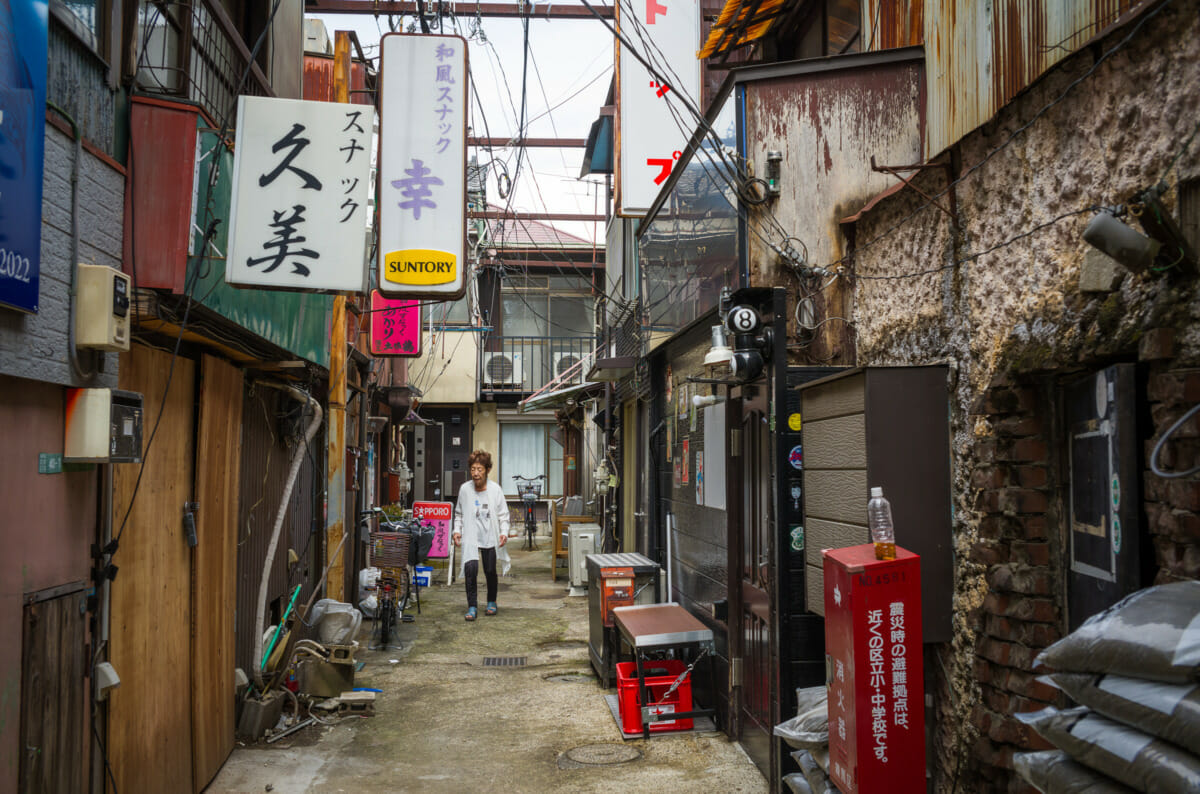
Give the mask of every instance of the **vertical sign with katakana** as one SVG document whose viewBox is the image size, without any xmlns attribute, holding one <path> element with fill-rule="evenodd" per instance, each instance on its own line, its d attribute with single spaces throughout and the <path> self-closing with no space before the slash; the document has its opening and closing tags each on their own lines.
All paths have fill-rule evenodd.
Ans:
<svg viewBox="0 0 1200 794">
<path fill-rule="evenodd" d="M 686 106 L 698 107 L 701 83 L 700 64 L 696 57 L 700 36 L 700 12 L 698 0 L 623 0 L 616 5 L 620 31 L 629 42 L 649 42 L 639 49 L 655 69 L 653 73 L 625 47 L 619 44 L 619 118 L 617 184 L 618 215 L 643 216 L 655 199 L 680 158 L 692 133 L 700 123 Z"/>
<path fill-rule="evenodd" d="M 378 288 L 387 297 L 430 297 L 448 299 L 460 298 L 465 288 L 466 194 L 466 94 L 468 82 L 466 40 L 459 36 L 388 34 L 381 39 L 381 122 L 380 126 Z"/>
<path fill-rule="evenodd" d="M 377 289 L 371 293 L 370 346 L 371 354 L 377 356 L 400 356 L 415 357 L 421 355 L 421 342 L 422 338 L 420 305 L 417 301 L 385 298 Z"/>
<path fill-rule="evenodd" d="M 374 108 L 360 105 L 242 96 L 239 101 L 226 281 L 237 286 L 307 290 L 364 292 L 366 288 L 365 248 L 369 221 L 370 144 L 374 120 Z"/>
</svg>

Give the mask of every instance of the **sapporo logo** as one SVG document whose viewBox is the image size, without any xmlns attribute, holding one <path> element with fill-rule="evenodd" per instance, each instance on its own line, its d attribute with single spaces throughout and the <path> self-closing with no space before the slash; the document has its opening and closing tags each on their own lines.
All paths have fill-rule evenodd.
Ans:
<svg viewBox="0 0 1200 794">
<path fill-rule="evenodd" d="M 455 282 L 457 277 L 457 257 L 454 253 L 427 249 L 407 249 L 388 253 L 385 257 L 384 276 L 387 282 L 412 286 L 440 285 Z"/>
</svg>

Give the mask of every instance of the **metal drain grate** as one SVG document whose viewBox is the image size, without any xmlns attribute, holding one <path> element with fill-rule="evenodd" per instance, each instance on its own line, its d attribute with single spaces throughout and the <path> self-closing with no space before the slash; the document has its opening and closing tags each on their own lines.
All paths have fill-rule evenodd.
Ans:
<svg viewBox="0 0 1200 794">
<path fill-rule="evenodd" d="M 485 657 L 483 660 L 483 667 L 524 667 L 527 661 L 527 657 Z"/>
</svg>

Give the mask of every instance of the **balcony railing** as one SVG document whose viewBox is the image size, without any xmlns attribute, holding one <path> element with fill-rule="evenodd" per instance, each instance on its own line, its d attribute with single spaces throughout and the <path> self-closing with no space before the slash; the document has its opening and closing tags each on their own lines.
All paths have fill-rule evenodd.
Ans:
<svg viewBox="0 0 1200 794">
<path fill-rule="evenodd" d="M 187 100 L 200 104 L 216 124 L 234 126 L 235 101 L 239 94 L 274 96 L 268 79 L 256 63 L 250 62 L 250 50 L 222 4 L 213 0 L 191 0 L 179 3 L 156 2 L 141 6 L 140 10 L 144 52 L 139 62 L 139 88 L 143 91 Z"/>
<path fill-rule="evenodd" d="M 527 394 L 538 391 L 557 378 L 562 386 L 583 383 L 597 341 L 591 337 L 552 337 L 503 336 L 488 338 L 481 353 L 480 388 L 485 393 Z"/>
</svg>

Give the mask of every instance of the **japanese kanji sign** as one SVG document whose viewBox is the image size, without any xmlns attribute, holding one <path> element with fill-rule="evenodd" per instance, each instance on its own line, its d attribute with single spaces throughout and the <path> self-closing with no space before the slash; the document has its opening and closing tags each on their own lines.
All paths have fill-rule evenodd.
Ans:
<svg viewBox="0 0 1200 794">
<path fill-rule="evenodd" d="M 234 285 L 305 290 L 366 292 L 365 232 L 369 221 L 370 144 L 375 112 L 370 106 L 243 96 L 239 101 L 226 281 Z"/>
<path fill-rule="evenodd" d="M 370 354 L 377 356 L 407 356 L 414 357 L 421 355 L 421 342 L 422 338 L 420 310 L 418 301 L 385 298 L 376 289 L 371 296 L 370 343 Z"/>
<path fill-rule="evenodd" d="M 465 288 L 466 188 L 466 139 L 467 41 L 460 36 L 388 34 L 381 38 L 381 115 L 379 169 L 379 204 L 378 287 L 387 297 L 439 297 L 445 299 L 461 297 Z"/>
<path fill-rule="evenodd" d="M 700 13 L 698 0 L 623 0 L 616 5 L 621 32 L 633 43 L 649 41 L 641 49 L 651 54 L 649 59 L 658 74 L 654 75 L 626 48 L 619 44 L 619 118 L 617 184 L 618 215 L 643 217 L 670 175 L 698 122 L 680 97 L 687 97 L 697 108 L 701 84 L 700 65 L 695 55 L 700 42 Z"/>
</svg>

